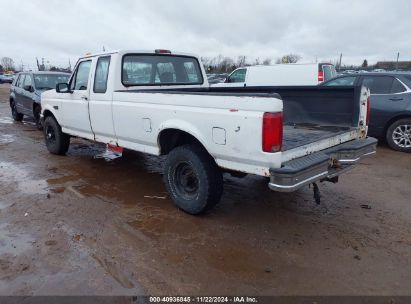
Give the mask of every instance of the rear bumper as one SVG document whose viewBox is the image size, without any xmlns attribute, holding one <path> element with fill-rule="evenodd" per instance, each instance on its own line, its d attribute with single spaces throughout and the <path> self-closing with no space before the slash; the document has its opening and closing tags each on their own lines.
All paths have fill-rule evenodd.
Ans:
<svg viewBox="0 0 411 304">
<path fill-rule="evenodd" d="M 308 184 L 319 181 L 331 179 L 353 168 L 356 163 L 362 158 L 376 153 L 376 146 L 378 141 L 374 138 L 369 137 L 365 139 L 359 139 L 347 142 L 331 148 L 324 150 L 296 159 L 287 162 L 280 168 L 270 170 L 270 180 L 269 187 L 271 190 L 283 192 L 292 192 Z"/>
</svg>

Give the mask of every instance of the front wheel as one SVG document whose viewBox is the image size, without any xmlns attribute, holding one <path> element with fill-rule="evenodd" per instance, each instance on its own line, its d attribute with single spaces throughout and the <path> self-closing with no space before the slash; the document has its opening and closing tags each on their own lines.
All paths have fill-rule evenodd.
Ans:
<svg viewBox="0 0 411 304">
<path fill-rule="evenodd" d="M 220 171 L 213 158 L 201 147 L 197 145 L 189 144 L 177 147 L 170 152 L 165 163 L 164 172 L 164 181 L 167 189 L 176 206 L 186 212 L 194 215 L 202 213 L 210 209 L 219 202 L 223 189 L 223 179 Z"/>
<path fill-rule="evenodd" d="M 45 120 L 44 124 L 44 128 L 43 128 L 46 146 L 50 153 L 60 155 L 65 155 L 68 150 L 70 142 L 70 136 L 62 132 L 61 127 L 53 116 L 48 116 Z"/>
<path fill-rule="evenodd" d="M 18 113 L 17 108 L 17 107 L 14 100 L 12 100 L 10 104 L 12 116 L 14 121 L 19 121 L 19 122 L 23 120 L 23 114 Z"/>
<path fill-rule="evenodd" d="M 403 152 L 411 153 L 411 121 L 410 117 L 405 119 L 400 119 L 395 122 L 388 128 L 386 136 L 387 142 L 390 147 L 395 150 Z"/>
</svg>

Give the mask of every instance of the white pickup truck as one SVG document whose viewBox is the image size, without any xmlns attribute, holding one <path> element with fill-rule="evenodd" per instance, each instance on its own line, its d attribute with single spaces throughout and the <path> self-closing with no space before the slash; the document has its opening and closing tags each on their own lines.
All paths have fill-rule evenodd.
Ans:
<svg viewBox="0 0 411 304">
<path fill-rule="evenodd" d="M 220 199 L 223 189 L 223 172 L 235 175 L 252 174 L 269 177 L 268 187 L 277 191 L 294 191 L 306 185 L 320 181 L 336 182 L 340 174 L 351 168 L 361 157 L 375 153 L 377 140 L 366 137 L 369 105 L 369 91 L 365 88 L 316 88 L 309 91 L 288 89 L 282 93 L 286 99 L 270 90 L 264 93 L 257 91 L 237 91 L 225 92 L 224 88 L 214 89 L 209 87 L 203 66 L 197 56 L 163 50 L 149 51 L 118 51 L 86 56 L 79 60 L 68 83 L 57 84 L 56 89 L 41 94 L 42 116 L 46 146 L 51 153 L 62 155 L 68 151 L 71 136 L 80 137 L 154 155 L 167 155 L 164 167 L 164 182 L 171 198 L 180 209 L 192 214 L 198 214 L 214 206 Z"/>
</svg>

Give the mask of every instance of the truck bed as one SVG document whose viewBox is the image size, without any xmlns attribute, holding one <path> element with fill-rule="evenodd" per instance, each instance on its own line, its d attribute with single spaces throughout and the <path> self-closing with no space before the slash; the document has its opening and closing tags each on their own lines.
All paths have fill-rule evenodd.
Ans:
<svg viewBox="0 0 411 304">
<path fill-rule="evenodd" d="M 359 119 L 361 86 L 340 87 L 310 86 L 287 87 L 215 87 L 195 89 L 180 89 L 149 91 L 150 93 L 163 92 L 178 94 L 220 95 L 227 96 L 274 97 L 283 99 L 284 128 L 283 133 L 283 152 L 289 152 L 283 154 L 283 162 L 306 155 L 356 138 L 352 131 L 358 130 Z"/>
<path fill-rule="evenodd" d="M 347 128 L 343 128 L 326 126 L 322 127 L 323 126 L 299 125 L 285 125 L 283 131 L 283 151 L 286 151 L 303 146 L 325 139 L 346 133 L 348 130 Z"/>
</svg>

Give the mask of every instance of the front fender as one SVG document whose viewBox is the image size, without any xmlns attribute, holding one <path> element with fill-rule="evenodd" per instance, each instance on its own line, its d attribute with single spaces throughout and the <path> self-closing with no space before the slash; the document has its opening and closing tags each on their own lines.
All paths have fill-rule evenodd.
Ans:
<svg viewBox="0 0 411 304">
<path fill-rule="evenodd" d="M 42 104 L 41 108 L 41 112 L 40 116 L 43 121 L 44 119 L 44 117 L 49 115 L 45 115 L 45 113 L 49 112 L 50 114 L 54 116 L 58 123 L 61 125 L 59 119 L 59 115 L 58 115 L 56 110 L 53 106 L 49 105 L 46 105 Z"/>
</svg>

